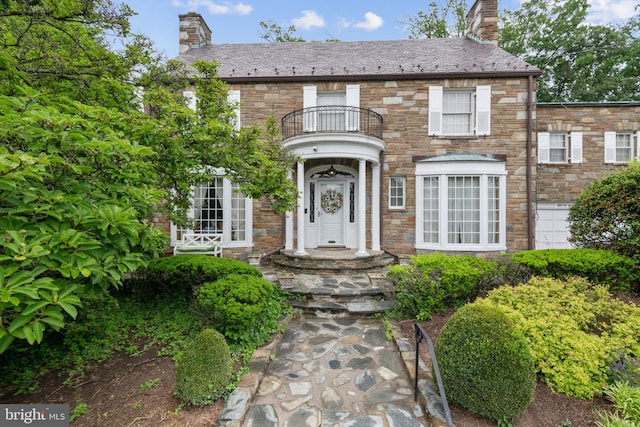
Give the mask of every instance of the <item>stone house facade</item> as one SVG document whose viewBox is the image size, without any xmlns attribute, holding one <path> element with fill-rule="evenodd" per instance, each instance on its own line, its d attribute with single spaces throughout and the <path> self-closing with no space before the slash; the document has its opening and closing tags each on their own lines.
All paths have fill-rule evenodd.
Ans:
<svg viewBox="0 0 640 427">
<path fill-rule="evenodd" d="M 464 38 L 360 42 L 223 44 L 211 44 L 211 31 L 200 15 L 191 13 L 180 16 L 180 61 L 217 60 L 219 77 L 230 85 L 230 99 L 238 102 L 237 125 L 263 125 L 270 115 L 282 121 L 283 145 L 303 159 L 290 174 L 300 190 L 299 208 L 283 217 L 275 215 L 265 201 L 245 199 L 221 174 L 194 191 L 194 218 L 201 231 L 221 233 L 226 256 L 244 257 L 250 254 L 283 250 L 295 256 L 305 256 L 310 248 L 351 248 L 358 257 L 385 251 L 400 255 L 436 251 L 486 254 L 537 248 L 568 246 L 566 223 L 568 208 L 583 187 L 636 156 L 640 103 L 598 104 L 535 104 L 535 81 L 541 71 L 497 47 L 497 0 L 477 0 L 467 17 L 469 35 Z M 180 244 L 181 230 L 171 228 L 172 244 Z"/>
</svg>

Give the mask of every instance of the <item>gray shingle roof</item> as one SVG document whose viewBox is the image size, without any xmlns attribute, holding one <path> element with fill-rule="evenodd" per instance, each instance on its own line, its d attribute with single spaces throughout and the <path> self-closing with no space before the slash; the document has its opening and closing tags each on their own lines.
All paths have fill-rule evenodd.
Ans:
<svg viewBox="0 0 640 427">
<path fill-rule="evenodd" d="M 196 60 L 215 60 L 220 63 L 218 72 L 224 81 L 283 80 L 302 79 L 307 80 L 338 79 L 421 78 L 438 77 L 450 75 L 459 76 L 538 75 L 540 70 L 492 44 L 482 43 L 466 38 L 447 38 L 443 39 L 418 39 L 350 42 L 305 42 L 234 44 L 214 44 L 191 49 L 179 55 L 177 59 L 190 63 Z"/>
</svg>

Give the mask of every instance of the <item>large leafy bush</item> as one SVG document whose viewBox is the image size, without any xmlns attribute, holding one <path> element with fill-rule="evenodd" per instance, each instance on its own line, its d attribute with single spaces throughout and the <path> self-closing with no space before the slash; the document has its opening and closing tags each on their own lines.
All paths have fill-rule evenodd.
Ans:
<svg viewBox="0 0 640 427">
<path fill-rule="evenodd" d="M 448 399 L 475 413 L 495 419 L 512 419 L 524 410 L 532 400 L 536 382 L 535 369 L 526 340 L 501 308 L 486 301 L 481 301 L 472 304 L 468 304 L 456 311 L 443 328 L 437 341 L 435 350 Z"/>
<path fill-rule="evenodd" d="M 591 284 L 583 278 L 574 278 L 564 281 L 547 278 L 534 278 L 521 286 L 497 288 L 489 293 L 488 300 L 503 307 L 522 331 L 529 344 L 534 362 L 543 379 L 553 390 L 572 396 L 588 399 L 602 392 L 602 386 L 607 382 L 610 359 L 623 353 L 633 357 L 640 355 L 640 308 L 613 298 L 604 286 Z"/>
<path fill-rule="evenodd" d="M 179 255 L 170 257 L 161 258 L 150 261 L 148 267 L 140 270 L 129 280 L 125 284 L 128 291 L 148 295 L 159 293 L 191 293 L 205 283 L 215 281 L 231 274 L 242 274 L 261 277 L 262 273 L 256 268 L 244 262 L 234 259 L 217 257 L 206 255 Z"/>
<path fill-rule="evenodd" d="M 212 329 L 204 329 L 186 347 L 184 351 L 176 360 L 176 396 L 188 405 L 199 406 L 204 406 L 222 397 L 233 378 L 233 364 L 229 348 L 223 336 L 218 332 Z"/>
<path fill-rule="evenodd" d="M 205 284 L 197 290 L 197 304 L 201 313 L 212 322 L 213 326 L 225 336 L 230 343 L 247 348 L 262 344 L 270 334 L 278 329 L 278 319 L 285 311 L 285 307 L 280 302 L 276 288 L 268 281 L 263 278 L 245 274 L 231 274 L 217 281 Z"/>
<path fill-rule="evenodd" d="M 630 289 L 637 290 L 640 282 L 640 272 L 632 258 L 608 250 L 600 249 L 579 248 L 577 249 L 552 249 L 525 251 L 514 253 L 511 257 L 516 263 L 524 265 L 535 275 L 560 279 L 567 279 L 573 276 L 585 277 L 590 283 L 606 285 L 611 291 L 622 292 Z"/>
<path fill-rule="evenodd" d="M 439 253 L 412 257 L 409 265 L 397 265 L 390 267 L 387 277 L 391 282 L 391 295 L 396 301 L 396 306 L 402 315 L 416 318 L 420 320 L 429 319 L 433 311 L 443 311 L 448 307 L 456 307 L 464 304 L 472 299 L 483 282 L 489 278 L 495 276 L 498 271 L 498 263 L 470 256 L 451 256 Z"/>
<path fill-rule="evenodd" d="M 618 171 L 592 183 L 587 189 L 583 190 L 570 210 L 568 218 L 571 232 L 571 240 L 581 247 L 612 250 L 640 261 L 640 195 L 640 162 L 632 162 Z"/>
</svg>

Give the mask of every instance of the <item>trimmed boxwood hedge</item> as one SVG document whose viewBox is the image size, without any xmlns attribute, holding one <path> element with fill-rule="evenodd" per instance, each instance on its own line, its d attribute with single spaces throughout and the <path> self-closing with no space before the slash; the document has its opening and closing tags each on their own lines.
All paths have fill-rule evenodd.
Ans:
<svg viewBox="0 0 640 427">
<path fill-rule="evenodd" d="M 211 403 L 223 396 L 234 377 L 232 357 L 228 346 L 223 335 L 212 329 L 204 329 L 190 342 L 176 360 L 176 386 L 175 395 L 183 402 L 188 405 L 203 406 Z"/>
<path fill-rule="evenodd" d="M 231 274 L 243 274 L 262 278 L 262 273 L 257 268 L 239 260 L 205 255 L 176 255 L 152 260 L 147 268 L 136 272 L 134 276 L 125 282 L 124 288 L 130 292 L 151 295 L 159 293 L 191 293 L 207 282 L 213 282 Z"/>
<path fill-rule="evenodd" d="M 567 279 L 574 275 L 586 278 L 591 284 L 601 284 L 607 286 L 612 292 L 639 291 L 640 271 L 632 259 L 614 252 L 600 249 L 576 248 L 578 249 L 551 249 L 524 251 L 512 254 L 512 259 L 517 263 L 527 266 L 534 275 L 559 279 Z"/>
<path fill-rule="evenodd" d="M 525 409 L 532 400 L 536 384 L 536 372 L 527 342 L 522 334 L 503 310 L 497 306 L 485 301 L 479 301 L 460 308 L 447 322 L 440 333 L 435 348 L 437 358 L 448 400 L 464 407 L 471 412 L 498 420 L 511 420 Z"/>
</svg>

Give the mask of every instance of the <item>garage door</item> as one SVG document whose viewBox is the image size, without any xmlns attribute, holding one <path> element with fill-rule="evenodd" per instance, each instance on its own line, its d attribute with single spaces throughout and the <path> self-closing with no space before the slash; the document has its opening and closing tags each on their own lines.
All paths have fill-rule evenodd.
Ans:
<svg viewBox="0 0 640 427">
<path fill-rule="evenodd" d="M 536 230 L 535 249 L 552 249 L 569 248 L 573 247 L 569 241 L 570 232 L 569 231 L 569 224 L 567 220 L 571 204 L 563 203 L 538 203 L 536 213 Z"/>
</svg>

